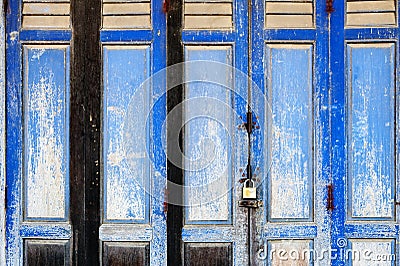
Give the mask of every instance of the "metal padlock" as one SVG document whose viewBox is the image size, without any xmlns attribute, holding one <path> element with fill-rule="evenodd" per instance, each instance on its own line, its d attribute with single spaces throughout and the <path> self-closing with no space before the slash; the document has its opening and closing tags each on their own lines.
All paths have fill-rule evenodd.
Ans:
<svg viewBox="0 0 400 266">
<path fill-rule="evenodd" d="M 248 180 L 245 181 L 242 192 L 242 198 L 245 199 L 249 199 L 253 200 L 257 198 L 256 188 L 253 181 L 248 179 Z M 250 184 L 251 182 L 251 187 L 249 186 Z"/>
</svg>

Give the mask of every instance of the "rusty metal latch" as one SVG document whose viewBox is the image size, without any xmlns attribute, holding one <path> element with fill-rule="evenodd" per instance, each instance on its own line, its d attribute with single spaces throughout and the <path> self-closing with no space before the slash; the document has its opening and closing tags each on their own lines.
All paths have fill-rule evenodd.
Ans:
<svg viewBox="0 0 400 266">
<path fill-rule="evenodd" d="M 263 201 L 261 200 L 252 200 L 244 199 L 246 200 L 241 200 L 237 203 L 239 203 L 239 207 L 254 208 L 258 208 L 263 206 Z"/>
</svg>

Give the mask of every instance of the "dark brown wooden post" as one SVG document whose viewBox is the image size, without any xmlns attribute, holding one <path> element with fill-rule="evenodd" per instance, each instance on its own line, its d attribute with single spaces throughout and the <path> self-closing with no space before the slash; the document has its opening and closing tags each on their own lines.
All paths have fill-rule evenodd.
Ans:
<svg viewBox="0 0 400 266">
<path fill-rule="evenodd" d="M 100 215 L 100 152 L 101 76 L 101 53 L 99 37 L 101 21 L 101 0 L 73 0 L 71 4 L 73 36 L 72 47 L 71 81 L 70 146 L 70 170 L 71 220 L 73 228 L 73 265 L 99 265 L 99 237 Z"/>
</svg>

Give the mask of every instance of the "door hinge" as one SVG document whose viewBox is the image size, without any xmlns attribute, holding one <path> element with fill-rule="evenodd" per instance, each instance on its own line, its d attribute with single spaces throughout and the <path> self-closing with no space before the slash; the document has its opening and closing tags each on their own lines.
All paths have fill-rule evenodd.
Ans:
<svg viewBox="0 0 400 266">
<path fill-rule="evenodd" d="M 333 188 L 334 190 L 333 184 L 329 184 L 328 186 L 327 184 L 327 210 L 332 211 L 334 210 L 334 199 Z"/>
<path fill-rule="evenodd" d="M 170 7 L 170 0 L 164 0 L 163 3 L 163 11 L 166 15 L 169 11 Z"/>
<path fill-rule="evenodd" d="M 333 7 L 333 0 L 326 0 L 326 11 L 329 15 L 330 14 L 335 11 Z"/>
<path fill-rule="evenodd" d="M 168 210 L 168 195 L 169 193 L 167 188 L 165 188 L 164 191 L 164 195 L 163 210 L 164 214 L 167 214 Z"/>
</svg>

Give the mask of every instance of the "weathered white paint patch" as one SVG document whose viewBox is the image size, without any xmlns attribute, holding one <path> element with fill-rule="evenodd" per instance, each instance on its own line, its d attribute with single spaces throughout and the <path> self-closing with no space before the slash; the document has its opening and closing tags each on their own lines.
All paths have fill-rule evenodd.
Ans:
<svg viewBox="0 0 400 266">
<path fill-rule="evenodd" d="M 4 10 L 2 1 L 0 4 L 0 35 L 3 38 L 0 38 L 0 265 L 5 265 L 6 261 L 5 253 L 6 249 L 5 244 L 5 211 L 6 207 L 4 204 L 5 200 L 5 134 L 5 74 L 5 38 L 2 36 L 5 36 L 5 32 L 4 23 L 5 19 L 3 10 Z"/>
<path fill-rule="evenodd" d="M 62 73 L 57 73 L 49 59 L 41 63 L 41 56 L 52 49 L 47 50 L 44 48 L 31 48 L 25 50 L 28 54 L 25 61 L 26 66 L 29 70 L 26 78 L 25 97 L 26 101 L 25 106 L 25 137 L 26 179 L 25 183 L 26 187 L 26 218 L 64 218 L 66 214 L 66 166 L 67 161 L 66 150 L 66 116 L 65 84 L 57 84 L 57 76 L 64 76 L 65 80 L 64 65 L 61 67 Z M 38 71 L 38 73 L 33 73 L 30 71 Z M 35 78 L 34 75 L 40 75 Z"/>
<path fill-rule="evenodd" d="M 123 129 L 125 128 L 124 122 L 128 122 L 126 119 L 124 109 L 112 107 L 107 109 L 107 122 L 109 134 L 106 163 L 107 165 L 106 202 L 106 219 L 113 220 L 145 219 L 146 203 L 145 195 L 146 193 L 145 181 L 148 176 L 148 160 L 146 156 L 145 146 L 146 140 L 146 130 L 137 126 L 128 133 L 136 145 L 127 148 L 123 139 L 124 135 Z M 129 123 L 133 123 L 133 125 L 138 125 L 143 117 L 143 103 L 137 103 L 138 108 L 130 116 Z"/>
<path fill-rule="evenodd" d="M 307 197 L 308 192 L 310 194 L 308 180 L 303 178 L 310 175 L 305 161 L 300 165 L 297 163 L 303 161 L 306 155 L 301 148 L 301 135 L 298 133 L 291 133 L 287 128 L 282 130 L 275 125 L 273 137 L 275 156 L 273 155 L 271 174 L 271 218 L 309 218 L 310 206 Z"/>
<path fill-rule="evenodd" d="M 310 265 L 310 252 L 312 249 L 311 240 L 274 240 L 269 242 L 269 247 L 268 254 L 270 265 L 275 266 L 305 266 Z"/>
<path fill-rule="evenodd" d="M 228 198 L 230 190 L 229 185 L 229 162 L 228 147 L 229 143 L 226 142 L 226 133 L 215 120 L 199 118 L 191 121 L 187 125 L 186 139 L 189 141 L 186 145 L 185 155 L 189 158 L 193 159 L 195 165 L 205 165 L 204 169 L 198 170 L 189 163 L 188 164 L 186 175 L 186 181 L 188 185 L 186 192 L 189 206 L 188 213 L 188 221 L 216 220 L 225 221 L 229 219 L 229 200 Z"/>
<path fill-rule="evenodd" d="M 153 230 L 150 226 L 146 224 L 142 225 L 138 224 L 133 225 L 131 224 L 102 224 L 99 230 L 99 239 L 102 241 L 151 241 L 153 237 Z"/>
<path fill-rule="evenodd" d="M 351 240 L 351 245 L 352 249 L 346 253 L 347 259 L 352 261 L 352 266 L 391 266 L 395 262 L 396 256 L 395 258 L 394 240 L 388 239 L 373 239 L 375 240 L 365 239 L 360 240 Z"/>
</svg>

